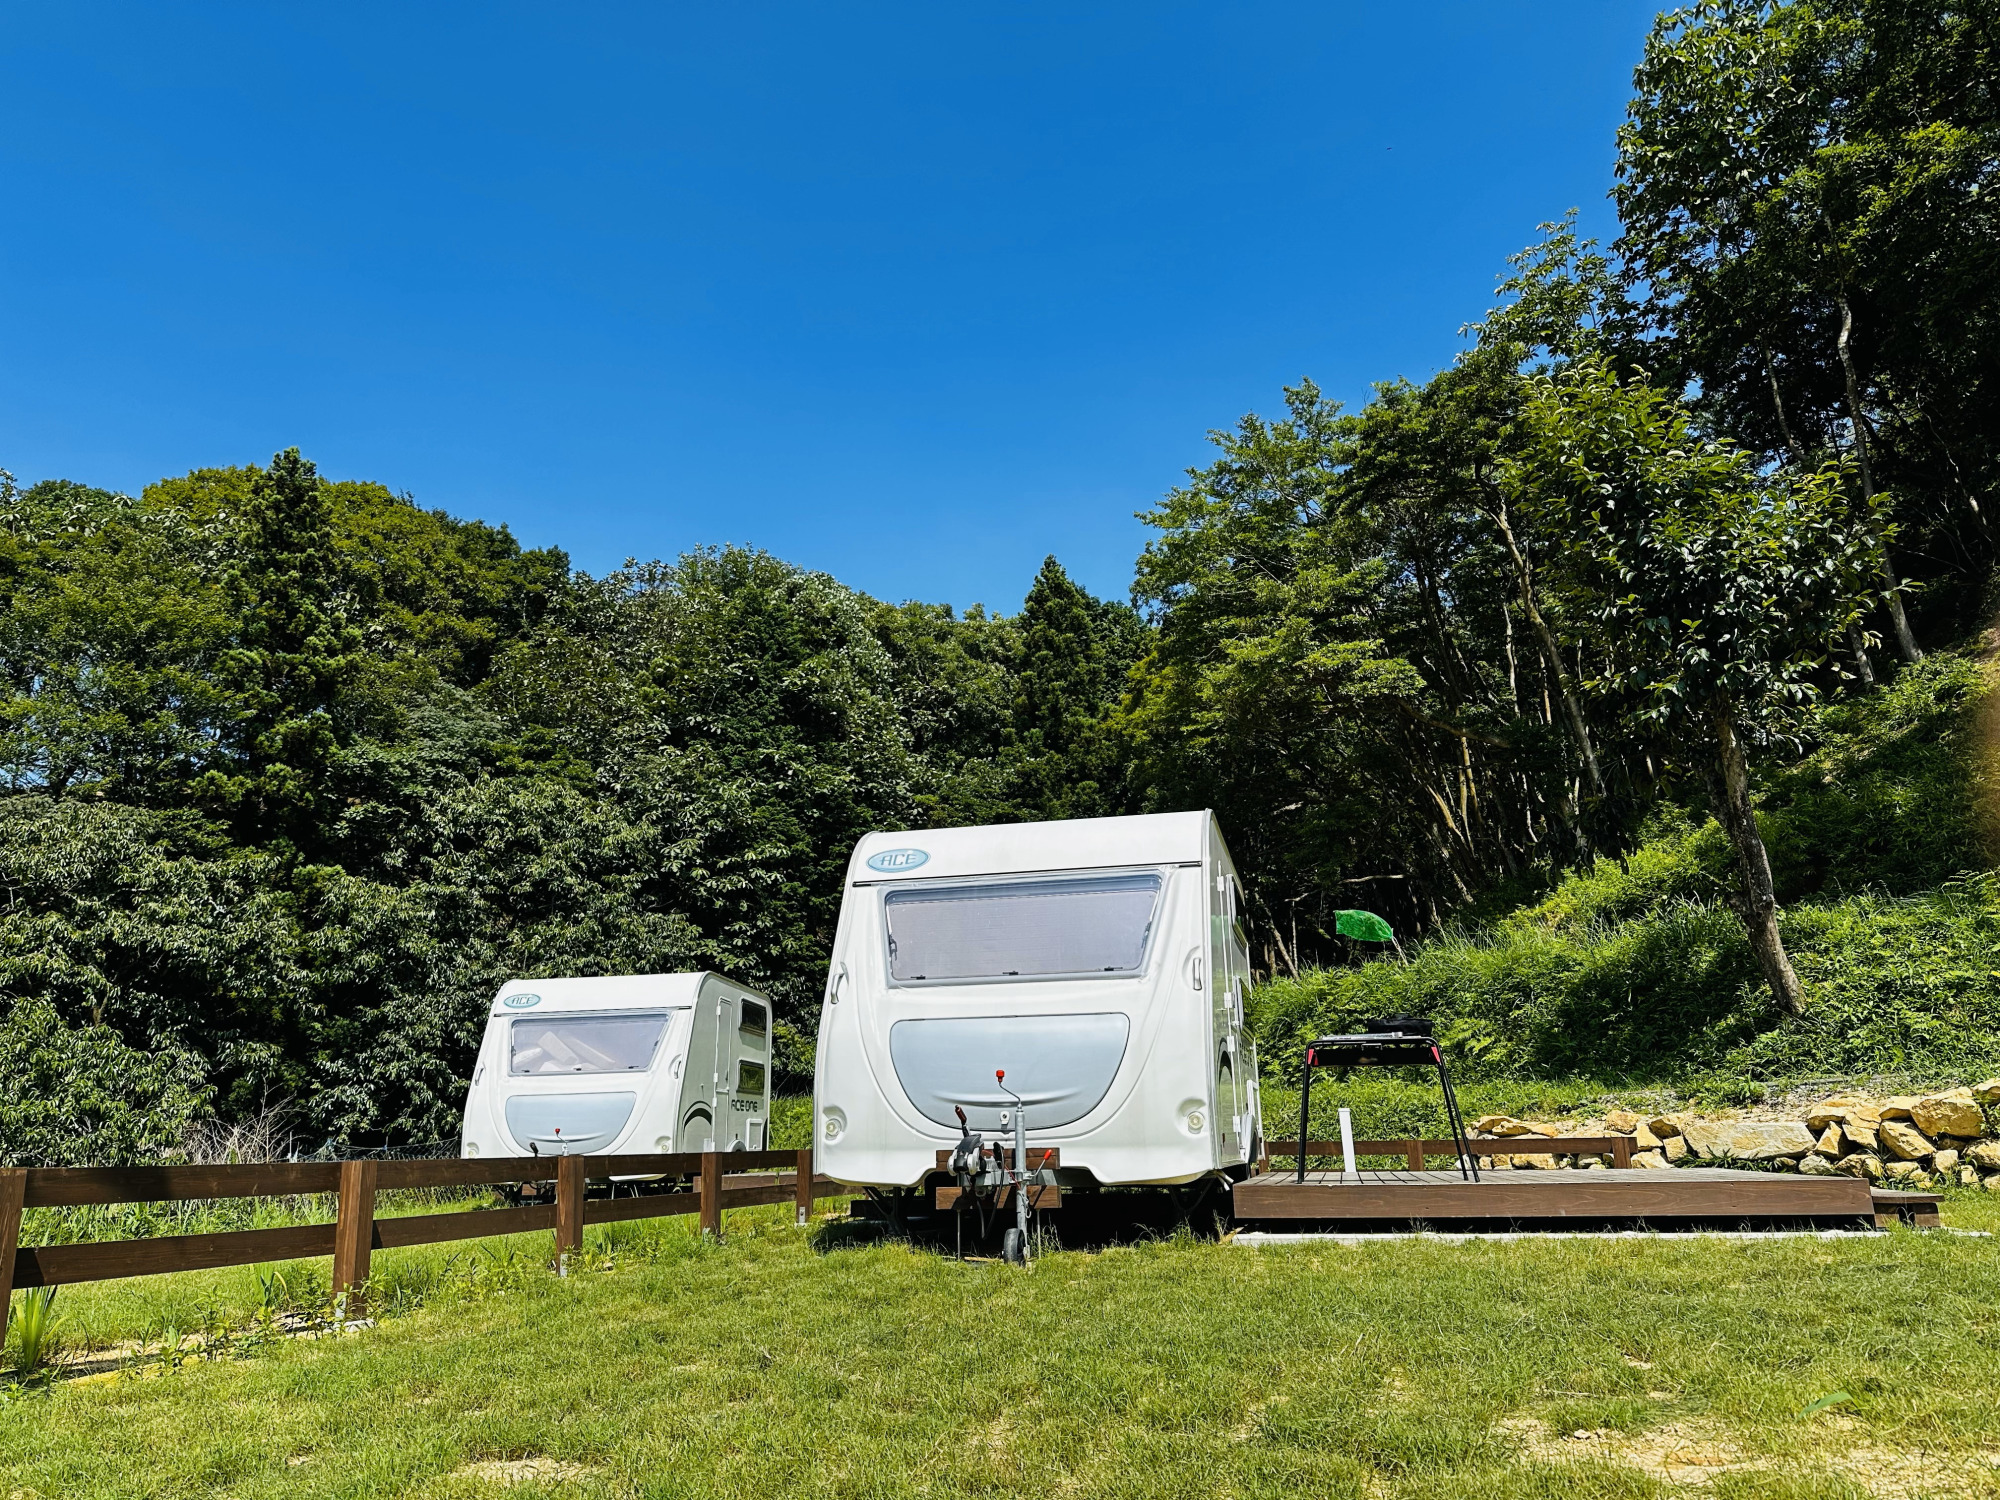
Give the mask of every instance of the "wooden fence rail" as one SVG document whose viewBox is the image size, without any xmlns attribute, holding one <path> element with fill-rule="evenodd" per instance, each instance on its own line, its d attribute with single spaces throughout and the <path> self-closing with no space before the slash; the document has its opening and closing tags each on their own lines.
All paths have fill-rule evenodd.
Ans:
<svg viewBox="0 0 2000 1500">
<path fill-rule="evenodd" d="M 1612 1155 L 1614 1167 L 1629 1168 L 1637 1140 L 1631 1134 L 1590 1137 L 1548 1137 L 1528 1135 L 1502 1138 L 1479 1137 L 1468 1140 L 1471 1154 L 1484 1157 L 1527 1155 Z M 1405 1139 L 1354 1141 L 1355 1157 L 1404 1156 L 1408 1170 L 1422 1171 L 1425 1156 L 1457 1157 L 1458 1145 L 1451 1140 Z M 1298 1157 L 1301 1144 L 1295 1140 L 1266 1141 L 1263 1168 L 1268 1171 L 1270 1157 Z M 1340 1142 L 1306 1141 L 1305 1155 L 1337 1157 L 1343 1154 Z"/>
<path fill-rule="evenodd" d="M 0 1344 L 4 1344 L 14 1289 L 331 1255 L 333 1291 L 349 1318 L 360 1317 L 372 1250 L 553 1229 L 556 1260 L 580 1249 L 587 1225 L 698 1213 L 702 1231 L 719 1239 L 726 1209 L 792 1202 L 802 1224 L 818 1198 L 848 1195 L 850 1189 L 814 1173 L 811 1149 L 794 1151 L 714 1152 L 641 1155 L 97 1168 L 0 1168 Z M 289 1196 L 335 1194 L 337 1218 L 329 1223 L 110 1242 L 21 1246 L 18 1237 L 25 1208 Z M 385 1190 L 554 1183 L 553 1201 L 508 1208 L 377 1218 L 376 1195 Z M 588 1182 L 622 1178 L 689 1178 L 691 1187 L 625 1197 L 587 1198 Z"/>
</svg>

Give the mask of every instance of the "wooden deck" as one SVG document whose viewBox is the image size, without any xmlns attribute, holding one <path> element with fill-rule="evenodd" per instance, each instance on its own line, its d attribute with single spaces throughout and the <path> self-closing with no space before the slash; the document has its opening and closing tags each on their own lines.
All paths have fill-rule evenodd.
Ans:
<svg viewBox="0 0 2000 1500">
<path fill-rule="evenodd" d="M 1935 1227 L 1938 1200 L 1935 1194 L 1888 1192 L 1851 1177 L 1820 1177 L 1714 1168 L 1654 1170 L 1615 1168 L 1589 1171 L 1486 1170 L 1478 1182 L 1467 1181 L 1456 1171 L 1365 1171 L 1349 1182 L 1339 1172 L 1309 1171 L 1301 1184 L 1295 1172 L 1273 1171 L 1244 1180 L 1233 1188 L 1234 1217 L 1240 1224 L 1300 1227 L 1307 1223 L 1347 1226 L 1555 1226 L 1600 1225 L 1676 1227 L 1870 1227 L 1897 1221 Z"/>
</svg>

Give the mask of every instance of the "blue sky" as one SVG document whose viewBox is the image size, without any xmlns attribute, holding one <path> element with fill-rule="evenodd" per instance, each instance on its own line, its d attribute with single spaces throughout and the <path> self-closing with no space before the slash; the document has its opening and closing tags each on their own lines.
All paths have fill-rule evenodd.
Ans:
<svg viewBox="0 0 2000 1500">
<path fill-rule="evenodd" d="M 256 461 L 296 443 L 332 477 L 376 479 L 457 514 L 506 523 L 528 545 L 559 544 L 592 571 L 710 543 L 751 543 L 880 595 L 1013 609 L 1046 552 L 1099 593 L 1123 596 L 1147 529 L 1133 518 L 1206 454 L 1204 437 L 1306 375 L 1353 403 L 1379 378 L 1427 376 L 1458 349 L 1457 328 L 1486 309 L 1503 258 L 1572 204 L 1603 234 L 1616 128 L 1653 6 L 1613 0 L 1438 4 L 482 6 L 9 6 L 1 33 L 0 463 L 24 481 L 59 475 L 126 490 L 195 466 Z"/>
</svg>

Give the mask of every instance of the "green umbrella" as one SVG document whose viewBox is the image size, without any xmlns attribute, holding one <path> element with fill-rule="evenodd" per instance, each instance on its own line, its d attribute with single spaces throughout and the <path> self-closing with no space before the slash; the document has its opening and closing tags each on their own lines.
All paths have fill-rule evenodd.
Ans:
<svg viewBox="0 0 2000 1500">
<path fill-rule="evenodd" d="M 1335 913 L 1337 934 L 1350 938 L 1370 942 L 1394 942 L 1394 935 L 1388 923 L 1376 914 L 1360 910 L 1339 910 Z"/>
</svg>

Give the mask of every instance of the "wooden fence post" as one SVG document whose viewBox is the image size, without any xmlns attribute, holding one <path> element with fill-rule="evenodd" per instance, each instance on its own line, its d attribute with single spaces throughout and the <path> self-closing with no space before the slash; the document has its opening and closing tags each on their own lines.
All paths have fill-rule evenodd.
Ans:
<svg viewBox="0 0 2000 1500">
<path fill-rule="evenodd" d="M 556 1181 L 556 1224 L 555 1229 L 557 1270 L 566 1274 L 565 1257 L 581 1251 L 583 1240 L 585 1187 L 584 1163 L 582 1158 L 566 1156 L 558 1159 Z"/>
<path fill-rule="evenodd" d="M 1617 1135 L 1612 1138 L 1614 1167 L 1620 1169 L 1630 1169 L 1634 1137 L 1625 1135 Z"/>
<path fill-rule="evenodd" d="M 703 1234 L 721 1240 L 721 1158 L 719 1153 L 709 1149 L 702 1154 L 700 1186 L 700 1227 Z"/>
<path fill-rule="evenodd" d="M 1414 1172 L 1423 1172 L 1425 1162 L 1423 1138 L 1414 1138 L 1405 1143 L 1407 1169 Z"/>
<path fill-rule="evenodd" d="M 813 1152 L 811 1148 L 803 1148 L 798 1151 L 795 1188 L 796 1222 L 802 1226 L 809 1222 L 813 1206 L 814 1174 Z"/>
<path fill-rule="evenodd" d="M 368 1281 L 373 1239 L 377 1165 L 373 1160 L 341 1162 L 338 1185 L 338 1209 L 334 1241 L 332 1292 L 336 1300 L 345 1297 L 344 1316 L 348 1321 L 366 1317 L 364 1284 Z"/>
<path fill-rule="evenodd" d="M 24 1204 L 27 1170 L 23 1168 L 0 1168 L 0 1348 L 4 1348 L 10 1316 L 19 1232 Z"/>
</svg>

